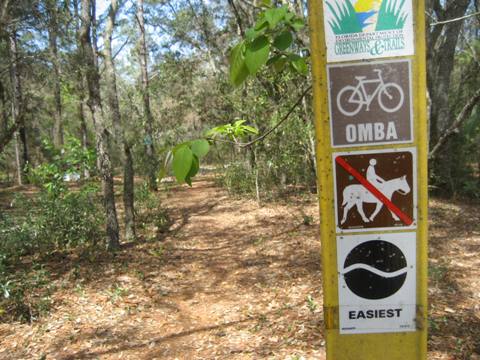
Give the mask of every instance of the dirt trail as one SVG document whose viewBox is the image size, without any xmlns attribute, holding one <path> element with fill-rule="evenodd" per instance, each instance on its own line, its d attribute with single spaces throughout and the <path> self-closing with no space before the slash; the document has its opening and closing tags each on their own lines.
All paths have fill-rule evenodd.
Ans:
<svg viewBox="0 0 480 360">
<path fill-rule="evenodd" d="M 191 189 L 184 187 L 174 189 L 165 201 L 173 220 L 169 233 L 161 240 L 132 246 L 112 259 L 103 259 L 95 270 L 81 265 L 56 276 L 68 288 L 55 294 L 55 310 L 46 318 L 31 326 L 18 324 L 12 327 L 0 326 L 1 343 L 0 358 L 35 358 L 45 354 L 47 359 L 230 359 L 285 358 L 299 356 L 317 359 L 324 358 L 324 345 L 321 332 L 322 324 L 320 253 L 316 223 L 305 225 L 311 217 L 317 218 L 317 206 L 313 203 L 304 208 L 276 205 L 259 208 L 253 201 L 233 200 L 209 181 L 198 181 Z M 65 281 L 73 277 L 77 279 L 75 287 Z"/>
<path fill-rule="evenodd" d="M 69 359 L 293 359 L 324 359 L 320 248 L 317 204 L 314 195 L 307 201 L 285 205 L 269 204 L 259 207 L 254 201 L 233 199 L 207 179 L 195 182 L 193 188 L 177 187 L 170 191 L 164 201 L 173 220 L 170 231 L 137 244 L 125 244 L 123 251 L 116 255 L 95 254 L 88 258 L 70 256 L 47 266 L 58 290 L 52 296 L 53 308 L 49 315 L 32 324 L 0 324 L 0 359 L 11 359 Z M 479 207 L 453 204 L 434 199 L 431 203 L 430 315 L 429 359 L 448 360 L 462 359 L 478 360 L 480 351 L 480 229 L 478 223 Z"/>
</svg>

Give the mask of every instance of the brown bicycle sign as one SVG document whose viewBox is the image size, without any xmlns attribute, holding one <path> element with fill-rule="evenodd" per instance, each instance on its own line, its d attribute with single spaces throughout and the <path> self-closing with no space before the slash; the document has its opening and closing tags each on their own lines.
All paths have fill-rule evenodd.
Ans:
<svg viewBox="0 0 480 360">
<path fill-rule="evenodd" d="M 393 61 L 328 66 L 330 111 L 330 116 L 333 147 L 407 143 L 412 141 L 411 65 L 409 59 L 400 61 Z"/>
</svg>

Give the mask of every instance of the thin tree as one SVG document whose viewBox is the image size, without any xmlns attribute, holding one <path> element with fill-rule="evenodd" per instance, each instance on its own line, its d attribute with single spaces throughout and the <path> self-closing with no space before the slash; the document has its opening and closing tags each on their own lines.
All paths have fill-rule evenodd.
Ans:
<svg viewBox="0 0 480 360">
<path fill-rule="evenodd" d="M 2 135 L 1 137 L 0 135 L 0 139 L 3 138 L 3 134 L 6 134 L 8 131 L 8 104 L 6 99 L 5 88 L 0 78 L 0 108 L 1 106 L 0 115 L 0 132 Z"/>
<path fill-rule="evenodd" d="M 119 105 L 115 71 L 115 66 L 112 51 L 112 38 L 118 6 L 117 0 L 112 0 L 109 9 L 109 14 L 106 25 L 104 37 L 105 78 L 106 82 L 106 94 L 109 111 L 110 119 L 114 129 L 115 137 L 117 141 L 123 149 L 123 154 L 122 158 L 124 166 L 124 189 L 123 196 L 125 212 L 125 236 L 127 240 L 134 240 L 136 236 L 135 231 L 134 191 L 134 173 L 131 147 L 126 138 L 121 116 Z"/>
<path fill-rule="evenodd" d="M 157 162 L 155 155 L 153 131 L 153 125 L 154 119 L 151 111 L 149 91 L 147 50 L 145 29 L 144 12 L 143 0 L 137 0 L 136 18 L 139 28 L 138 53 L 141 72 L 141 89 L 143 109 L 143 114 L 145 125 L 145 142 L 148 165 L 148 170 L 149 188 L 155 192 L 157 189 L 156 176 Z"/>
<path fill-rule="evenodd" d="M 101 175 L 102 185 L 106 215 L 106 228 L 108 239 L 107 247 L 112 250 L 119 247 L 119 227 L 115 205 L 114 190 L 114 186 L 111 161 L 109 151 L 109 133 L 106 128 L 100 93 L 99 73 L 96 65 L 95 56 L 92 45 L 91 32 L 92 17 L 91 12 L 92 4 L 90 0 L 82 0 L 81 18 L 82 22 L 79 33 L 80 39 L 82 56 L 84 63 L 84 69 L 89 95 L 88 104 L 93 122 L 96 138 L 99 171 Z"/>
<path fill-rule="evenodd" d="M 470 0 L 448 0 L 444 1 L 436 0 L 428 0 L 430 7 L 440 23 L 430 26 L 428 37 L 429 44 L 427 53 L 428 65 L 427 79 L 428 81 L 428 90 L 431 98 L 430 117 L 430 144 L 435 145 L 440 138 L 442 130 L 449 127 L 452 117 L 449 99 L 449 90 L 451 86 L 452 74 L 454 68 L 454 64 L 456 49 L 461 30 L 463 26 L 463 20 L 444 23 L 443 20 L 459 19 L 464 16 L 470 4 Z"/>
<path fill-rule="evenodd" d="M 27 182 L 27 166 L 29 162 L 29 156 L 27 138 L 27 132 L 24 119 L 24 98 L 22 92 L 21 79 L 18 64 L 18 58 L 17 33 L 15 27 L 9 34 L 10 71 L 13 97 L 12 98 L 12 109 L 13 127 L 14 131 L 17 131 L 15 135 L 15 146 L 17 170 L 17 175 L 18 183 L 21 185 Z"/>
<path fill-rule="evenodd" d="M 60 61 L 58 51 L 58 9 L 56 0 L 47 0 L 48 26 L 49 49 L 53 72 L 53 86 L 54 108 L 54 116 L 53 139 L 55 146 L 60 147 L 64 145 L 64 139 L 62 115 L 62 108 L 60 80 L 61 79 L 60 66 Z"/>
<path fill-rule="evenodd" d="M 75 79 L 75 87 L 78 98 L 77 107 L 77 116 L 80 122 L 79 130 L 83 149 L 86 151 L 88 148 L 88 135 L 87 122 L 85 108 L 86 108 L 85 101 L 85 80 L 81 72 L 77 72 Z M 80 52 L 81 46 L 79 34 L 80 30 L 80 26 L 79 5 L 78 0 L 73 0 L 74 21 L 76 34 L 77 34 L 77 46 Z M 91 177 L 88 169 L 85 169 L 84 175 L 87 178 Z"/>
</svg>

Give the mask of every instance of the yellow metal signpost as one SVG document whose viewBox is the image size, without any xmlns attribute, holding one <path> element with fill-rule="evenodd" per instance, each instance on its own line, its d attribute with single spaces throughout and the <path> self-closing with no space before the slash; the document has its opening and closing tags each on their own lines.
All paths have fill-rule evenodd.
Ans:
<svg viewBox="0 0 480 360">
<path fill-rule="evenodd" d="M 327 360 L 401 360 L 427 359 L 427 156 L 428 138 L 426 112 L 425 14 L 424 0 L 309 0 L 309 6 L 314 87 L 314 107 L 316 122 L 319 194 L 320 198 L 322 257 Z"/>
</svg>

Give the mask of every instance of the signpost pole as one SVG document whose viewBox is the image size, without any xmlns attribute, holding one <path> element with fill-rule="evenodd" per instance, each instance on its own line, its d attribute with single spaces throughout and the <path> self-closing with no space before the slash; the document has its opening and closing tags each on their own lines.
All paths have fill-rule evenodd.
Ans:
<svg viewBox="0 0 480 360">
<path fill-rule="evenodd" d="M 425 18 L 425 0 L 407 0 L 405 9 L 395 9 L 397 14 L 407 12 L 407 20 L 392 30 L 383 23 L 379 26 L 381 14 L 389 3 L 400 5 L 401 1 L 376 0 L 377 7 L 370 13 L 362 8 L 363 3 L 373 3 L 359 0 L 309 0 L 309 8 L 314 94 L 314 105 L 317 145 L 317 170 L 320 208 L 325 330 L 327 360 L 424 360 L 427 356 L 427 299 L 428 177 L 427 173 L 428 151 L 428 137 L 426 105 Z M 334 110 L 342 100 L 335 89 L 373 79 L 379 68 L 384 83 L 399 85 L 405 95 L 404 101 L 411 109 L 388 112 L 387 106 L 366 105 L 354 116 Z M 346 220 L 340 216 L 347 202 L 346 196 L 366 185 L 375 195 L 374 200 L 364 199 L 346 212 Z M 350 27 L 341 28 L 339 8 L 357 17 L 361 31 Z M 407 187 L 390 195 L 383 182 L 403 178 Z M 348 52 L 359 47 L 345 46 L 345 52 L 337 51 L 348 39 L 356 39 L 366 50 L 365 54 Z M 401 61 L 411 64 L 409 79 L 410 87 L 400 83 L 407 80 L 396 71 Z M 354 129 L 356 125 L 361 136 L 346 138 L 346 122 Z M 393 51 L 382 53 L 371 50 L 379 44 L 383 44 Z M 387 122 L 397 131 L 389 139 L 385 132 Z M 391 215 L 389 209 L 404 215 L 404 223 Z M 373 217 L 374 208 L 368 201 L 377 203 L 381 211 Z M 381 179 L 376 183 L 368 177 L 370 170 Z M 366 26 L 375 22 L 378 26 L 369 30 Z M 363 19 L 371 14 L 375 14 L 368 22 Z M 396 167 L 400 158 L 404 168 Z M 380 88 L 378 96 L 387 93 Z M 400 259 L 390 260 L 400 253 Z M 410 131 L 399 132 L 409 126 Z M 366 219 L 359 216 L 364 211 Z"/>
</svg>

